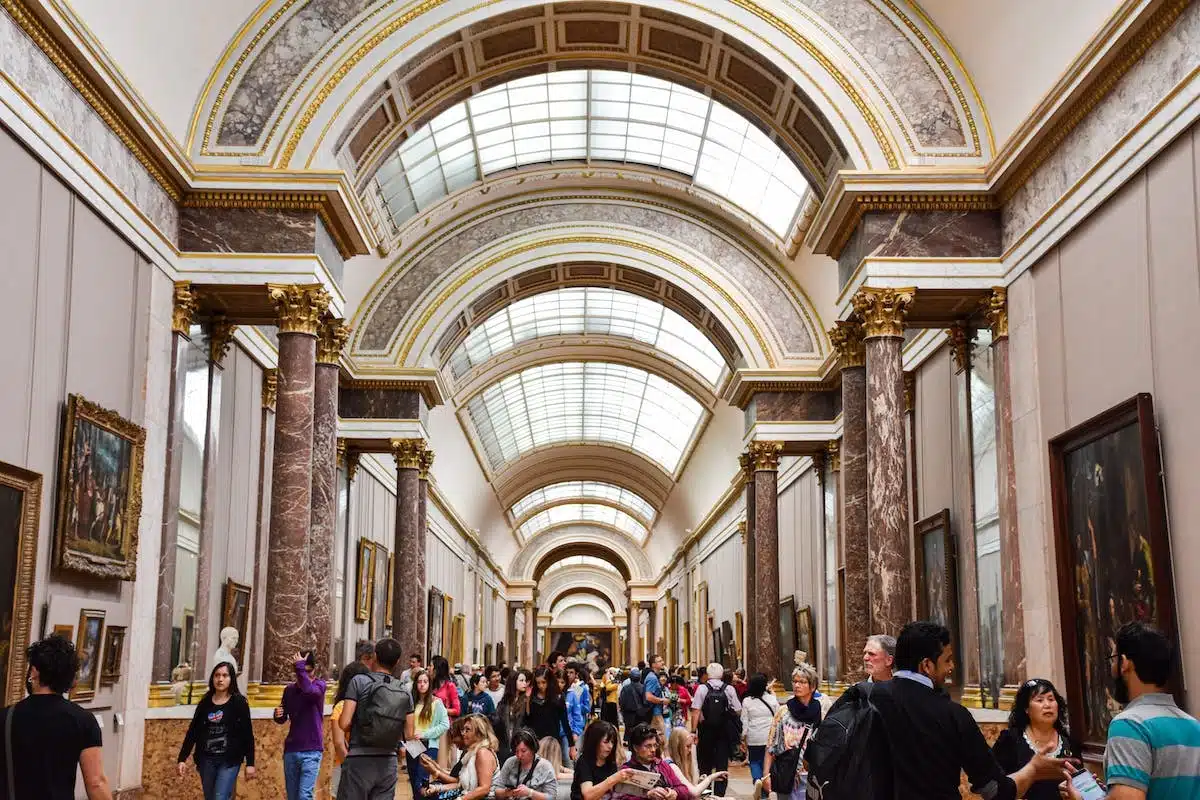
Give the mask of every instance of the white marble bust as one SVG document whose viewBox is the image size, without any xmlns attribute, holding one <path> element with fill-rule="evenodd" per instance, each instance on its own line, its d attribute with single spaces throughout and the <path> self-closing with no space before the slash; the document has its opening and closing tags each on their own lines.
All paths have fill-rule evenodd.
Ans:
<svg viewBox="0 0 1200 800">
<path fill-rule="evenodd" d="M 225 627 L 220 632 L 220 645 L 214 654 L 212 664 L 213 669 L 219 664 L 224 662 L 230 664 L 237 671 L 238 665 L 236 660 L 233 655 L 233 651 L 237 646 L 239 639 L 239 634 L 236 628 L 230 627 Z"/>
</svg>

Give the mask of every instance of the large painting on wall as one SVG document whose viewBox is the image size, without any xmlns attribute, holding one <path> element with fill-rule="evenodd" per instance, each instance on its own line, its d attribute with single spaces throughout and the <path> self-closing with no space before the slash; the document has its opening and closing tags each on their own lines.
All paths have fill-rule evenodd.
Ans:
<svg viewBox="0 0 1200 800">
<path fill-rule="evenodd" d="M 814 619 L 811 606 L 806 605 L 798 610 L 796 614 L 796 633 L 797 649 L 803 652 L 805 661 L 819 670 L 819 657 Z"/>
<path fill-rule="evenodd" d="M 387 606 L 388 590 L 388 565 L 389 557 L 388 550 L 377 542 L 373 548 L 374 563 L 371 590 L 372 601 L 371 622 L 372 638 L 377 640 L 383 638 L 387 635 L 387 623 L 390 613 Z"/>
<path fill-rule="evenodd" d="M 0 674 L 4 679 L 0 701 L 4 707 L 15 703 L 25 695 L 26 656 L 32 624 L 34 571 L 36 566 L 37 544 L 41 497 L 42 478 L 40 474 L 0 462 Z"/>
<path fill-rule="evenodd" d="M 918 522 L 914 527 L 914 573 L 916 577 L 917 617 L 942 624 L 952 631 L 958 631 L 958 596 L 955 540 L 951 533 L 949 508 L 942 510 Z M 956 674 L 951 680 L 959 680 Z"/>
<path fill-rule="evenodd" d="M 788 596 L 781 601 L 779 607 L 779 621 L 780 629 L 778 670 L 777 677 L 785 686 L 790 685 L 790 675 L 795 665 L 794 660 L 794 655 L 797 648 L 795 603 L 794 596 Z"/>
<path fill-rule="evenodd" d="M 142 428 L 76 394 L 68 397 L 58 483 L 57 521 L 54 548 L 54 566 L 105 578 L 134 580 L 136 576 L 136 559 L 145 433 Z"/>
<path fill-rule="evenodd" d="M 438 589 L 431 587 L 428 591 L 428 607 L 427 646 L 428 650 L 426 664 L 435 655 L 442 655 L 441 651 L 443 639 L 445 604 L 445 595 Z"/>
<path fill-rule="evenodd" d="M 248 665 L 245 655 L 247 651 L 252 588 L 228 578 L 222 603 L 222 628 L 229 627 L 235 628 L 238 632 L 238 643 L 232 654 L 239 665 Z"/>
<path fill-rule="evenodd" d="M 583 632 L 563 629 L 548 629 L 552 651 L 558 651 L 566 654 L 568 661 L 582 661 L 596 669 L 598 662 L 613 664 L 613 633 L 612 629 Z"/>
<path fill-rule="evenodd" d="M 1137 620 L 1152 623 L 1177 642 L 1172 572 L 1159 453 L 1151 395 L 1142 393 L 1050 441 L 1052 495 L 1068 696 L 1076 726 L 1089 754 L 1098 754 L 1103 748 L 1109 723 L 1117 707 L 1108 656 L 1113 646 L 1112 634 L 1124 623 Z"/>
<path fill-rule="evenodd" d="M 371 586 L 374 564 L 374 543 L 365 539 L 360 539 L 358 543 L 356 580 L 355 601 L 355 619 L 359 622 L 366 622 L 369 618 L 371 607 Z"/>
</svg>

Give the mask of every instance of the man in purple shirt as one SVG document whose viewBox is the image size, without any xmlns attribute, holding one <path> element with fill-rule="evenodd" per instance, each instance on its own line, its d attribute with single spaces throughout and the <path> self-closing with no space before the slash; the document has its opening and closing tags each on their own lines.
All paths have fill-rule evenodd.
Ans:
<svg viewBox="0 0 1200 800">
<path fill-rule="evenodd" d="M 284 746 L 284 770 L 287 800 L 313 800 L 323 753 L 323 722 L 326 687 L 326 680 L 312 678 L 317 666 L 315 654 L 311 651 L 294 656 L 296 680 L 285 687 L 280 706 L 274 710 L 274 721 L 279 725 L 290 720 L 291 724 Z"/>
</svg>

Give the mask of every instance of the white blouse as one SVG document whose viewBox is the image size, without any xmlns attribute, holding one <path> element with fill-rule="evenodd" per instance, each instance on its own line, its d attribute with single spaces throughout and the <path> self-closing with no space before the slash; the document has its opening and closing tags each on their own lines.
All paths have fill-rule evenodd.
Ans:
<svg viewBox="0 0 1200 800">
<path fill-rule="evenodd" d="M 775 697 L 769 693 L 764 693 L 761 699 L 752 697 L 748 695 L 742 699 L 742 707 L 741 718 L 743 726 L 743 732 L 748 746 L 763 746 L 767 744 L 768 735 L 772 726 L 772 721 L 778 708 L 778 703 Z"/>
</svg>

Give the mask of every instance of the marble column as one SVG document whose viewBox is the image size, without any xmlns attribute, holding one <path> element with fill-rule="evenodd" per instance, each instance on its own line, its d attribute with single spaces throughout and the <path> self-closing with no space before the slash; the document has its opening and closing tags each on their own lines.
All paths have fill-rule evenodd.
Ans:
<svg viewBox="0 0 1200 800">
<path fill-rule="evenodd" d="M 1025 649 L 1018 526 L 1017 521 L 1017 498 L 1012 418 L 1012 401 L 1006 288 L 996 287 L 986 302 L 985 310 L 991 326 L 995 391 L 996 444 L 998 483 L 998 505 L 1000 532 L 1000 555 L 1002 586 L 1004 661 L 1005 684 L 1010 684 L 1025 675 Z"/>
<path fill-rule="evenodd" d="M 156 604 L 154 650 L 152 660 L 152 681 L 169 682 L 172 668 L 171 651 L 176 574 L 177 541 L 182 460 L 181 439 L 186 369 L 186 349 L 189 345 L 189 332 L 198 304 L 189 282 L 175 282 L 172 322 L 172 352 L 165 462 L 165 482 Z"/>
<path fill-rule="evenodd" d="M 747 643 L 757 642 L 757 617 L 752 611 L 756 600 L 756 563 L 755 510 L 754 469 L 753 460 L 748 451 L 739 455 L 739 463 L 741 471 L 740 478 L 744 483 L 745 505 L 746 509 L 744 545 L 745 577 L 745 634 Z M 745 643 L 743 653 L 744 666 L 750 662 L 751 645 Z"/>
<path fill-rule="evenodd" d="M 896 636 L 902 626 L 913 619 L 911 590 L 912 584 L 907 486 L 902 353 L 905 317 L 915 290 L 876 289 L 865 286 L 853 298 L 854 309 L 863 322 L 867 375 L 867 472 L 867 503 L 869 542 L 868 568 L 873 632 Z"/>
<path fill-rule="evenodd" d="M 309 561 L 307 611 L 309 628 L 308 637 L 315 645 L 322 670 L 332 663 L 333 565 L 337 511 L 337 435 L 339 362 L 341 351 L 349 335 L 349 329 L 340 318 L 323 321 L 318 330 L 314 390 L 314 406 L 312 460 L 312 492 L 309 540 Z"/>
<path fill-rule="evenodd" d="M 775 441 L 755 441 L 750 444 L 748 451 L 754 466 L 755 542 L 755 603 L 750 613 L 756 617 L 755 659 L 748 670 L 775 676 L 784 682 L 787 677 L 778 675 L 781 661 L 778 615 L 779 598 L 778 467 L 783 444 Z"/>
<path fill-rule="evenodd" d="M 393 551 L 396 567 L 394 573 L 392 619 L 392 636 L 401 644 L 403 654 L 425 653 L 428 658 L 439 654 L 431 642 L 431 652 L 426 653 L 426 588 L 425 553 L 426 537 L 423 522 L 420 471 L 424 454 L 428 452 L 424 439 L 395 439 L 390 442 L 397 470 L 396 513 L 394 547 Z"/>
<path fill-rule="evenodd" d="M 839 450 L 841 482 L 840 502 L 841 538 L 840 562 L 844 570 L 843 625 L 845 636 L 842 646 L 842 678 L 848 683 L 862 678 L 861 653 L 872 628 L 868 567 L 867 464 L 867 408 L 865 352 L 861 323 L 857 320 L 840 321 L 828 334 L 838 355 L 841 374 L 843 433 Z"/>
<path fill-rule="evenodd" d="M 294 677 L 292 657 L 299 651 L 313 647 L 308 628 L 308 548 L 311 517 L 315 363 L 317 329 L 331 298 L 321 286 L 272 285 L 268 288 L 278 314 L 278 387 L 273 458 L 265 617 L 263 681 L 269 683 L 285 683 Z"/>
</svg>

